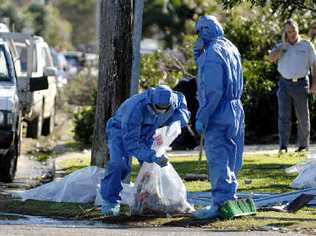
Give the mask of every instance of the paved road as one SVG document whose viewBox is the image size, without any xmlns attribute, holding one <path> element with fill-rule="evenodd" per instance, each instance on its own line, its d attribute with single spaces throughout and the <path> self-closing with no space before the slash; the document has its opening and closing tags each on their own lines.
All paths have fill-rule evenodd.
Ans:
<svg viewBox="0 0 316 236">
<path fill-rule="evenodd" d="M 271 231 L 267 232 L 262 231 L 250 232 L 222 231 L 214 231 L 199 229 L 173 228 L 113 228 L 109 227 L 105 228 L 101 226 L 71 226 L 49 225 L 0 225 L 0 236 L 59 236 L 63 235 L 70 236 L 75 236 L 79 235 L 85 236 L 89 235 L 98 236 L 147 236 L 151 235 L 154 236 L 214 236 L 284 236 L 284 233 L 275 232 Z M 291 233 L 287 232 L 286 235 L 289 236 L 301 236 L 305 234 Z"/>
</svg>

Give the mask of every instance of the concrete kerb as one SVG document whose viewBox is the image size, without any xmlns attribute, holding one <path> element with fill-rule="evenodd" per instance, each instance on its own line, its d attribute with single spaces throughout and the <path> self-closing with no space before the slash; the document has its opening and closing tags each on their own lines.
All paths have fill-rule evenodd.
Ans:
<svg viewBox="0 0 316 236">
<path fill-rule="evenodd" d="M 244 154 L 278 154 L 279 148 L 278 144 L 265 144 L 263 145 L 245 145 L 244 148 Z M 178 156 L 185 156 L 198 155 L 200 151 L 196 150 L 182 151 L 176 151 L 170 150 L 168 151 L 168 155 L 169 157 Z M 309 153 L 314 154 L 316 154 L 316 144 L 311 144 L 309 149 Z M 293 152 L 298 148 L 294 145 L 290 145 L 288 149 L 288 152 Z"/>
<path fill-rule="evenodd" d="M 245 145 L 244 150 L 244 154 L 277 154 L 279 149 L 279 145 L 275 144 L 267 145 Z M 81 161 L 86 159 L 90 159 L 91 154 L 91 150 L 85 150 L 81 152 L 74 152 L 66 153 L 56 158 L 56 168 L 58 169 L 62 168 L 60 163 L 61 163 L 65 160 L 78 159 L 78 161 Z M 170 149 L 167 153 L 170 158 L 177 156 L 191 156 L 195 155 L 198 156 L 200 151 L 196 150 L 187 150 L 175 151 Z M 316 154 L 316 144 L 312 144 L 310 147 L 309 153 L 314 154 Z M 291 145 L 288 150 L 290 152 L 294 152 L 296 148 L 294 145 Z"/>
</svg>

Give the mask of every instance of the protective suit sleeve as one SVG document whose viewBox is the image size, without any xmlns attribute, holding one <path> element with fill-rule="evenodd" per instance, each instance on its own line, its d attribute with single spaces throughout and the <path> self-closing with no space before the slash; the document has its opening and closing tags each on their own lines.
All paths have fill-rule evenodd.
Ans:
<svg viewBox="0 0 316 236">
<path fill-rule="evenodd" d="M 203 69 L 198 82 L 199 83 L 198 92 L 199 107 L 196 118 L 202 123 L 204 127 L 207 127 L 209 119 L 212 116 L 219 104 L 224 92 L 224 76 L 223 67 L 219 62 L 215 62 L 210 60 L 206 60 Z"/>
<path fill-rule="evenodd" d="M 132 111 L 128 114 L 126 114 L 126 118 L 122 124 L 122 131 L 123 143 L 124 147 L 127 152 L 128 156 L 133 156 L 137 158 L 138 160 L 152 163 L 154 161 L 152 160 L 155 155 L 155 151 L 151 149 L 148 145 L 145 144 L 144 140 L 141 139 L 141 132 L 143 119 L 143 115 L 139 109 L 132 109 Z"/>
<path fill-rule="evenodd" d="M 173 115 L 172 115 L 171 119 L 168 120 L 167 123 L 170 124 L 176 121 L 180 120 L 181 124 L 181 127 L 185 127 L 188 125 L 190 117 L 190 113 L 187 108 L 187 103 L 185 98 L 183 94 L 179 92 L 174 91 L 175 94 L 176 92 L 178 99 L 178 103 Z"/>
</svg>

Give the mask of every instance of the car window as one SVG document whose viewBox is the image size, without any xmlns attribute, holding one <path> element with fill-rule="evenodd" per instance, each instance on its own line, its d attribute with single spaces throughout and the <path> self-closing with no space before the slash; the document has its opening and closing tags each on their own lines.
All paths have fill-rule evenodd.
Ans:
<svg viewBox="0 0 316 236">
<path fill-rule="evenodd" d="M 27 47 L 25 45 L 19 44 L 20 45 L 16 45 L 16 47 L 20 57 L 21 71 L 23 72 L 27 72 Z M 33 54 L 33 63 L 32 70 L 33 72 L 37 72 L 37 55 L 36 50 L 34 47 Z"/>
<path fill-rule="evenodd" d="M 0 47 L 0 81 L 9 81 L 10 79 L 8 69 L 8 67 L 4 51 L 4 48 L 2 47 Z"/>
<path fill-rule="evenodd" d="M 69 55 L 65 55 L 65 57 L 69 65 L 76 67 L 80 67 L 80 61 L 78 57 L 76 56 Z"/>
</svg>

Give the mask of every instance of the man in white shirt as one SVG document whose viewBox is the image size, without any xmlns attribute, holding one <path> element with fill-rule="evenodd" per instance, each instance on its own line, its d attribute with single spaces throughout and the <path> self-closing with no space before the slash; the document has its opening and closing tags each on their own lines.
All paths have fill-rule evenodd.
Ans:
<svg viewBox="0 0 316 236">
<path fill-rule="evenodd" d="M 316 72 L 316 59 L 315 50 L 312 44 L 308 41 L 301 39 L 299 36 L 298 26 L 296 22 L 290 19 L 286 22 L 282 39 L 282 43 L 277 44 L 271 51 L 269 54 L 270 61 L 278 63 L 278 70 L 282 77 L 278 84 L 279 88 L 277 93 L 278 99 L 278 122 L 279 138 L 280 152 L 287 151 L 290 134 L 291 125 L 292 103 L 294 106 L 296 115 L 298 122 L 298 148 L 296 151 L 300 152 L 308 149 L 310 136 L 310 122 L 308 104 L 308 93 L 311 92 L 316 95 L 316 73 L 313 73 L 313 81 L 311 89 L 309 86 L 308 75 L 311 68 Z"/>
</svg>

